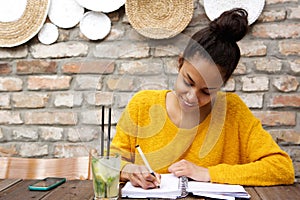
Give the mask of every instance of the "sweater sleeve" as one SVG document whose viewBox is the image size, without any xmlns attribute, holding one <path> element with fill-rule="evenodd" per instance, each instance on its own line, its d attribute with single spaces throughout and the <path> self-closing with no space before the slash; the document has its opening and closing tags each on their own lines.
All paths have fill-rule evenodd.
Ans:
<svg viewBox="0 0 300 200">
<path fill-rule="evenodd" d="M 122 156 L 121 163 L 121 170 L 126 164 L 130 163 L 133 163 L 134 161 L 134 149 L 131 144 L 130 140 L 132 140 L 132 138 L 118 126 L 116 127 L 117 131 L 116 134 L 113 139 L 111 145 L 110 150 L 112 154 L 118 154 Z"/>
<path fill-rule="evenodd" d="M 262 126 L 260 121 L 254 117 L 252 113 L 246 109 L 237 108 L 241 110 L 245 110 L 245 112 L 241 112 L 241 116 L 239 117 L 240 125 L 241 126 L 239 131 L 241 143 L 243 143 L 243 153 L 241 153 L 241 163 L 237 164 L 230 164 L 224 163 L 209 167 L 209 171 L 212 182 L 222 183 L 237 184 L 253 186 L 267 186 L 285 184 L 292 184 L 294 181 L 294 173 L 293 164 L 288 154 L 281 149 L 271 136 Z"/>
<path fill-rule="evenodd" d="M 122 113 L 122 114 L 117 124 L 116 129 L 116 133 L 112 141 L 111 145 L 110 150 L 112 154 L 118 154 L 122 156 L 121 163 L 121 170 L 126 164 L 130 163 L 134 163 L 134 158 L 135 158 L 134 154 L 135 150 L 135 136 L 137 133 L 137 128 L 138 122 L 137 120 L 139 99 L 138 94 L 135 94 L 133 98 L 130 101 Z"/>
<path fill-rule="evenodd" d="M 149 132 L 151 134 L 157 132 L 150 127 L 160 127 L 159 124 L 164 121 L 160 119 L 164 116 L 160 112 L 156 113 L 162 109 L 152 109 L 152 106 L 155 107 L 154 104 L 161 105 L 163 100 L 168 90 L 163 90 L 159 91 L 153 90 L 143 90 L 136 93 L 129 102 L 123 112 L 120 118 L 116 127 L 116 133 L 112 141 L 111 148 L 111 153 L 122 155 L 122 160 L 121 167 L 123 168 L 126 164 L 131 163 L 135 163 L 135 157 L 136 150 L 135 146 L 137 143 L 138 138 L 147 137 Z M 150 126 L 149 130 L 145 128 L 150 122 L 154 124 L 154 126 Z M 152 120 L 151 116 L 154 117 Z M 161 106 L 158 107 L 161 108 Z"/>
<path fill-rule="evenodd" d="M 259 142 L 256 145 L 254 141 L 250 142 L 249 146 L 249 151 L 253 151 L 249 155 L 249 163 L 239 164 L 234 165 L 224 164 L 220 164 L 215 166 L 209 167 L 209 171 L 211 178 L 212 183 L 213 182 L 234 184 L 251 185 L 259 185 L 264 186 L 284 184 L 292 184 L 294 181 L 294 172 L 292 162 L 288 155 L 284 151 L 280 150 L 278 146 L 273 142 L 272 138 L 267 136 L 266 134 L 261 133 L 255 135 L 255 138 L 251 138 L 248 140 L 264 141 L 264 145 Z"/>
</svg>

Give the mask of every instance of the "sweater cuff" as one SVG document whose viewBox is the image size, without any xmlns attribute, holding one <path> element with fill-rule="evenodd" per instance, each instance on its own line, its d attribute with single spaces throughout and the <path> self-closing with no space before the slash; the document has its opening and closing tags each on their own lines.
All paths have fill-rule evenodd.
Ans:
<svg viewBox="0 0 300 200">
<path fill-rule="evenodd" d="M 122 172 L 122 168 L 123 169 L 125 165 L 132 163 L 127 161 L 121 160 L 121 164 L 120 168 Z"/>
<path fill-rule="evenodd" d="M 210 182 L 215 183 L 231 183 L 229 182 L 230 178 L 228 180 L 228 177 L 234 177 L 234 174 L 229 174 L 229 173 L 227 170 L 225 174 L 225 171 L 221 166 L 210 166 L 212 167 L 208 167 L 208 169 L 210 177 Z"/>
</svg>

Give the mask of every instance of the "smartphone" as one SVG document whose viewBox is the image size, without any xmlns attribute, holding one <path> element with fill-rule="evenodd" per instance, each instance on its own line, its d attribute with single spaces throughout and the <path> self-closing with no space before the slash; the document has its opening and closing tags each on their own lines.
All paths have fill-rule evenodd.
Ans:
<svg viewBox="0 0 300 200">
<path fill-rule="evenodd" d="M 28 186 L 29 190 L 40 191 L 47 191 L 52 189 L 66 182 L 66 178 L 54 177 L 47 177 L 47 178 L 40 180 Z"/>
</svg>

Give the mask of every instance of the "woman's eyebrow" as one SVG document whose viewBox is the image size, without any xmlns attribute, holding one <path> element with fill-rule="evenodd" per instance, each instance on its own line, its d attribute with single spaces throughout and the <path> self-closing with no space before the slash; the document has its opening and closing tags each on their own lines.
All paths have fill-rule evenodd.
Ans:
<svg viewBox="0 0 300 200">
<path fill-rule="evenodd" d="M 189 80 L 193 83 L 195 83 L 193 79 L 192 79 L 188 73 L 186 73 L 187 76 Z"/>
<path fill-rule="evenodd" d="M 204 87 L 200 89 L 205 90 L 214 90 L 219 88 L 217 87 L 213 87 L 207 88 L 209 87 Z M 190 81 L 194 84 L 195 83 L 188 73 L 186 73 L 187 76 Z"/>
<path fill-rule="evenodd" d="M 215 87 L 209 88 L 205 87 L 200 89 L 205 90 L 214 90 L 219 89 Z"/>
</svg>

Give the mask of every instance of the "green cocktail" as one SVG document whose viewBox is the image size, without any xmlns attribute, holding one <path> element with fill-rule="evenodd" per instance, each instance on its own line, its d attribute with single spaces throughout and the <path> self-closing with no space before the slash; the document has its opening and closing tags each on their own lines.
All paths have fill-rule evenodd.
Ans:
<svg viewBox="0 0 300 200">
<path fill-rule="evenodd" d="M 95 197 L 95 199 L 117 199 L 119 195 L 119 187 L 120 165 L 120 156 L 112 157 L 114 156 L 103 156 L 101 157 L 94 157 L 93 156 L 92 161 L 93 185 Z"/>
</svg>

